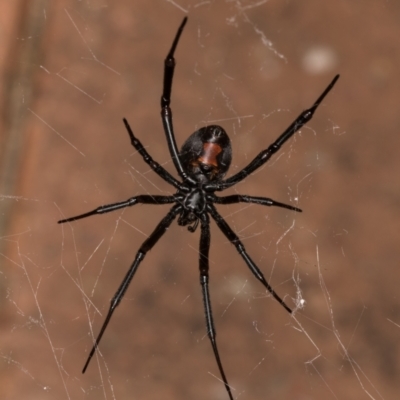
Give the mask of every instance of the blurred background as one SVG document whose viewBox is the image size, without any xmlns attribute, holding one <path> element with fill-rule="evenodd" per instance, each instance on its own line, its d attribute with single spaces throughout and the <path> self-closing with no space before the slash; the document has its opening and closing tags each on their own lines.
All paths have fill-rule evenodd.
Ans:
<svg viewBox="0 0 400 400">
<path fill-rule="evenodd" d="M 303 109 L 310 107 L 337 72 L 342 76 L 316 112 L 313 120 L 290 140 L 270 162 L 240 184 L 225 192 L 265 196 L 300 207 L 304 213 L 245 204 L 218 207 L 274 288 L 294 308 L 302 304 L 292 319 L 253 277 L 234 248 L 212 223 L 210 266 L 212 303 L 221 357 L 236 399 L 398 399 L 400 359 L 399 271 L 400 163 L 400 80 L 400 2 L 388 0 L 322 2 L 317 0 L 205 1 L 176 0 L 140 1 L 3 1 L 0 19 L 0 103 L 1 114 L 0 177 L 0 390 L 3 399 L 227 399 L 206 333 L 198 270 L 199 229 L 193 235 L 175 223 L 144 260 L 103 337 L 100 349 L 84 376 L 80 373 L 114 294 L 141 245 L 170 207 L 140 206 L 59 226 L 56 221 L 143 193 L 172 194 L 174 190 L 151 171 L 131 146 L 121 118 L 126 117 L 150 154 L 175 176 L 160 118 L 163 62 L 184 15 L 190 17 L 176 52 L 177 64 L 171 100 L 178 147 L 195 130 L 209 123 L 222 125 L 232 139 L 233 159 L 229 177 L 247 164 L 291 123 Z"/>
</svg>

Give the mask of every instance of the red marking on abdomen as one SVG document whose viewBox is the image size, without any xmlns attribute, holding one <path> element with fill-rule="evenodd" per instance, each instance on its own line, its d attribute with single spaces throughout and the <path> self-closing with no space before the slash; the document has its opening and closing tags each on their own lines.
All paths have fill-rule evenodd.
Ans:
<svg viewBox="0 0 400 400">
<path fill-rule="evenodd" d="M 214 165 L 212 166 L 218 167 L 218 163 L 217 158 L 218 154 L 222 152 L 222 150 L 221 146 L 215 143 L 204 143 L 203 148 L 203 152 L 199 158 L 198 157 L 198 161 L 204 164 L 209 165 Z"/>
</svg>

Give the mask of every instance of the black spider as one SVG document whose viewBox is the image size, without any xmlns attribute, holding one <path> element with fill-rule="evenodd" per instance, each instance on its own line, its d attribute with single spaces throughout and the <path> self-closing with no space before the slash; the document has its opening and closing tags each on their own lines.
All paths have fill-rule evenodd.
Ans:
<svg viewBox="0 0 400 400">
<path fill-rule="evenodd" d="M 262 273 L 247 253 L 241 241 L 216 209 L 214 204 L 252 203 L 268 206 L 276 206 L 299 212 L 299 208 L 275 201 L 269 198 L 244 195 L 234 195 L 219 197 L 214 193 L 231 187 L 244 179 L 268 161 L 292 135 L 311 119 L 315 111 L 339 78 L 338 74 L 310 108 L 302 112 L 288 128 L 267 149 L 262 151 L 243 169 L 229 178 L 223 179 L 230 165 L 232 156 L 230 140 L 224 129 L 216 125 L 206 126 L 193 133 L 186 141 L 178 153 L 174 134 L 170 104 L 172 83 L 175 65 L 174 53 L 187 20 L 185 16 L 178 30 L 170 50 L 165 60 L 163 90 L 161 101 L 161 114 L 164 130 L 172 160 L 182 181 L 176 179 L 151 157 L 132 131 L 126 119 L 123 120 L 130 137 L 132 146 L 141 154 L 145 162 L 163 179 L 177 189 L 173 196 L 153 195 L 139 195 L 122 202 L 102 206 L 84 214 L 58 221 L 58 223 L 70 222 L 93 215 L 105 213 L 140 203 L 157 205 L 170 203 L 174 205 L 141 246 L 131 266 L 112 300 L 108 313 L 82 371 L 85 372 L 93 355 L 114 312 L 124 295 L 139 265 L 143 260 L 146 254 L 159 240 L 177 216 L 179 226 L 186 226 L 191 233 L 195 231 L 199 223 L 201 228 L 199 254 L 200 282 L 203 294 L 207 331 L 221 376 L 230 399 L 234 400 L 222 365 L 217 346 L 208 285 L 209 279 L 210 215 L 221 231 L 234 246 L 254 275 L 283 307 L 291 314 L 292 311 L 267 282 Z"/>
</svg>

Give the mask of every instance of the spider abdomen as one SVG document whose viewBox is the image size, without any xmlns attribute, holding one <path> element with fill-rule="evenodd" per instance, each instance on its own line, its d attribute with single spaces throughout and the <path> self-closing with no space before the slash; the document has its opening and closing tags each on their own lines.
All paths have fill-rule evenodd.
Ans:
<svg viewBox="0 0 400 400">
<path fill-rule="evenodd" d="M 201 183 L 205 183 L 223 178 L 227 171 L 231 163 L 232 155 L 230 140 L 226 132 L 222 127 L 215 125 L 212 125 L 202 128 L 195 132 L 186 140 L 181 149 L 180 158 L 182 165 L 186 172 L 197 181 Z"/>
</svg>

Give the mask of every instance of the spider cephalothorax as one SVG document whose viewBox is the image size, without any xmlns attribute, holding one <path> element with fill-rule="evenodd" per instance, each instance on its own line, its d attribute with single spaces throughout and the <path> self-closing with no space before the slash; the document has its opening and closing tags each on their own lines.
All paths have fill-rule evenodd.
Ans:
<svg viewBox="0 0 400 400">
<path fill-rule="evenodd" d="M 174 53 L 187 19 L 183 19 L 165 61 L 163 90 L 161 98 L 161 116 L 170 154 L 181 181 L 174 177 L 152 158 L 134 134 L 126 119 L 123 120 L 127 129 L 132 145 L 142 156 L 144 160 L 159 176 L 176 189 L 176 193 L 170 196 L 160 195 L 139 195 L 122 202 L 101 206 L 86 213 L 59 221 L 59 223 L 70 222 L 93 215 L 105 213 L 140 203 L 150 205 L 173 204 L 170 210 L 140 247 L 133 262 L 126 275 L 112 299 L 108 313 L 92 348 L 82 372 L 86 371 L 113 313 L 123 297 L 138 267 L 145 257 L 146 253 L 157 243 L 177 216 L 179 225 L 188 227 L 189 232 L 194 232 L 200 222 L 201 227 L 199 251 L 200 280 L 203 296 L 207 331 L 218 367 L 230 400 L 234 399 L 224 371 L 217 346 L 215 329 L 213 321 L 209 291 L 210 216 L 229 241 L 233 244 L 251 272 L 281 305 L 291 314 L 291 309 L 272 288 L 257 265 L 253 262 L 239 238 L 216 209 L 215 204 L 252 203 L 267 206 L 276 206 L 299 212 L 299 208 L 267 198 L 236 194 L 227 196 L 217 196 L 215 192 L 224 190 L 240 182 L 268 161 L 292 135 L 311 119 L 315 111 L 337 81 L 339 74 L 335 77 L 311 107 L 302 112 L 276 140 L 266 149 L 261 151 L 248 165 L 231 177 L 223 180 L 231 162 L 232 152 L 229 138 L 223 128 L 213 125 L 202 128 L 192 134 L 182 146 L 181 152 L 178 152 L 174 134 L 170 104 L 172 84 L 175 65 Z"/>
</svg>

